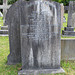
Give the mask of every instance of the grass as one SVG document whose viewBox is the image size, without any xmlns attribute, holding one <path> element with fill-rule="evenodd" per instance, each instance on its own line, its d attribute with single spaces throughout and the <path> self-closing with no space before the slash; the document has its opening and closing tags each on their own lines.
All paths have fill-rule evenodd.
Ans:
<svg viewBox="0 0 75 75">
<path fill-rule="evenodd" d="M 17 75 L 17 74 L 19 70 L 18 70 L 21 66 L 21 64 L 13 65 L 7 65 L 7 57 L 9 53 L 9 41 L 8 37 L 0 37 L 0 75 Z M 61 61 L 61 66 L 65 71 L 65 73 L 59 74 L 51 74 L 54 75 L 75 75 L 75 61 Z M 48 75 L 50 75 L 49 73 Z M 42 73 L 42 75 L 43 75 L 43 74 Z"/>
<path fill-rule="evenodd" d="M 18 69 L 20 66 L 21 68 L 21 64 L 13 65 L 7 65 L 7 57 L 9 53 L 9 41 L 8 37 L 0 37 L 0 75 L 17 75 Z"/>
<path fill-rule="evenodd" d="M 19 70 L 18 70 L 21 66 L 21 64 L 11 65 L 7 65 L 7 57 L 9 53 L 9 41 L 8 37 L 0 37 L 0 75 L 17 75 L 17 74 Z M 51 74 L 54 75 L 75 75 L 75 61 L 61 61 L 61 66 L 65 71 L 65 73 L 59 74 Z M 1 17 L 0 18 L 1 22 L 0 20 L 0 27 L 3 26 L 3 21 Z M 63 23 L 63 27 L 66 27 L 67 26 L 67 22 L 65 23 Z M 68 14 L 66 13 L 64 15 L 66 18 L 66 22 L 67 20 Z M 60 37 L 63 38 L 75 38 L 75 37 Z M 63 29 L 62 27 L 61 32 Z M 49 73 L 48 75 L 50 75 Z M 43 74 L 42 73 L 42 75 L 43 75 Z"/>
<path fill-rule="evenodd" d="M 3 27 L 3 17 L 0 17 L 0 30 L 2 25 Z"/>
</svg>

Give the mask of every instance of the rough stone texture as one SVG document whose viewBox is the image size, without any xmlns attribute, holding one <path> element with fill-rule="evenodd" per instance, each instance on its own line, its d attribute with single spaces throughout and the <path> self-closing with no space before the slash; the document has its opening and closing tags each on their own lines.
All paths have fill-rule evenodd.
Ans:
<svg viewBox="0 0 75 75">
<path fill-rule="evenodd" d="M 64 60 L 75 60 L 75 39 L 61 39 L 61 59 Z"/>
<path fill-rule="evenodd" d="M 75 20 L 74 16 L 75 18 L 74 12 L 75 14 L 75 1 L 70 1 L 69 5 L 68 18 L 68 24 L 66 29 L 68 30 L 66 30 L 62 31 L 62 35 L 67 36 L 75 36 L 75 32 L 70 30 L 69 30 L 71 26 L 72 29 L 74 26 L 74 21 L 75 23 L 74 19 Z M 68 29 L 68 28 L 69 28 L 69 29 Z"/>
<path fill-rule="evenodd" d="M 72 19 L 73 7 L 73 2 L 75 1 L 70 1 L 69 4 L 68 16 L 68 23 L 67 27 L 71 27 L 72 25 Z"/>
<path fill-rule="evenodd" d="M 41 75 L 46 74 L 50 74 L 61 73 L 66 72 L 61 68 L 57 69 L 45 69 L 33 70 L 23 70 L 19 72 L 18 71 L 18 75 L 38 75 L 43 74 Z"/>
<path fill-rule="evenodd" d="M 69 16 L 68 21 L 68 26 L 70 26 L 75 27 L 75 1 L 70 1 L 69 14 L 68 18 Z"/>
<path fill-rule="evenodd" d="M 61 28 L 63 28 L 63 23 L 64 11 L 64 6 L 62 2 L 61 7 Z"/>
<path fill-rule="evenodd" d="M 72 16 L 72 25 L 75 29 L 75 13 L 73 13 Z"/>
<path fill-rule="evenodd" d="M 20 7 L 20 0 L 17 1 L 17 2 L 10 7 L 6 15 L 6 22 L 5 20 L 6 24 L 7 25 L 8 25 L 9 32 L 9 36 L 10 50 L 10 54 L 8 56 L 8 64 L 15 64 L 21 62 L 21 51 L 20 38 L 20 13 L 19 15 L 20 11 L 19 9 Z"/>
<path fill-rule="evenodd" d="M 21 1 L 21 23 L 20 27 L 21 41 L 21 47 L 22 67 L 23 71 L 25 69 L 39 69 L 37 68 L 42 69 L 40 68 L 45 69 L 56 69 L 60 68 L 60 64 L 61 48 L 60 34 L 61 26 L 61 11 L 60 4 L 55 2 L 50 2 L 46 0 L 32 0 L 28 2 L 26 1 Z"/>
</svg>

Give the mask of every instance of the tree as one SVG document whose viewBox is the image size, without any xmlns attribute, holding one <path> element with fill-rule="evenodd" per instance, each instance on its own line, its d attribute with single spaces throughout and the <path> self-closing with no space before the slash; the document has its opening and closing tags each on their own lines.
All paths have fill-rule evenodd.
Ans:
<svg viewBox="0 0 75 75">
<path fill-rule="evenodd" d="M 0 0 L 0 5 L 4 4 L 3 3 L 3 0 Z"/>
<path fill-rule="evenodd" d="M 12 4 L 16 2 L 18 0 L 8 0 L 8 4 Z"/>
<path fill-rule="evenodd" d="M 67 5 L 69 5 L 69 1 L 75 1 L 73 0 L 51 0 L 54 1 L 61 3 L 62 3 L 66 6 Z M 12 4 L 16 2 L 18 0 L 8 0 L 8 4 Z M 0 0 L 0 5 L 3 4 L 3 0 Z M 30 0 L 26 0 L 28 1 Z"/>
</svg>

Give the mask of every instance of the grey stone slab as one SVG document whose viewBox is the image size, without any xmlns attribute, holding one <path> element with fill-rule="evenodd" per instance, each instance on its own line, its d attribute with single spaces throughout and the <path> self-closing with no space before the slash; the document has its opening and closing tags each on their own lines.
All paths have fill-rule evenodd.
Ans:
<svg viewBox="0 0 75 75">
<path fill-rule="evenodd" d="M 37 0 L 33 1 L 29 1 L 29 2 L 24 1 L 22 2 L 21 0 L 21 19 L 20 23 L 21 21 L 20 29 L 21 45 L 21 49 L 22 65 L 22 69 L 35 69 L 37 68 L 48 69 L 52 68 L 51 69 L 59 68 L 60 67 L 60 63 L 61 49 L 60 33 L 61 29 L 61 19 L 60 4 L 55 2 L 51 2 L 44 0 Z"/>
<path fill-rule="evenodd" d="M 0 30 L 0 34 L 8 34 L 8 30 Z"/>
<path fill-rule="evenodd" d="M 74 27 L 64 27 L 64 30 L 67 31 L 74 31 Z"/>
<path fill-rule="evenodd" d="M 0 34 L 0 36 L 10 36 L 7 34 Z"/>
<path fill-rule="evenodd" d="M 69 4 L 68 16 L 68 25 L 66 26 L 71 27 L 72 25 L 72 17 L 73 9 L 73 5 L 74 1 L 70 1 Z"/>
<path fill-rule="evenodd" d="M 25 69 L 29 69 L 27 70 L 32 69 L 32 70 L 35 69 L 51 69 L 49 70 L 53 69 L 56 70 L 54 69 L 60 68 L 60 64 L 61 48 L 61 41 L 60 36 L 61 38 L 60 34 L 61 30 L 61 11 L 60 4 L 55 2 L 51 2 L 46 0 L 34 0 L 28 1 L 22 0 L 18 0 L 17 2 L 10 7 L 7 13 L 6 18 L 6 24 L 8 25 L 9 33 L 10 52 L 9 56 L 8 57 L 8 64 L 15 64 L 21 62 L 21 58 L 22 60 L 22 67 L 23 71 Z"/>
<path fill-rule="evenodd" d="M 63 32 L 62 30 L 62 35 L 67 36 L 75 36 L 75 34 L 74 30 L 72 31 L 73 26 L 74 27 L 75 20 L 74 22 L 75 18 L 75 14 L 74 16 L 75 10 L 75 1 L 71 1 L 70 0 L 69 5 L 68 18 L 68 23 L 66 28 Z M 71 28 L 70 29 L 70 27 L 71 27 Z"/>
<path fill-rule="evenodd" d="M 64 12 L 64 7 L 63 3 L 59 5 L 61 5 L 61 28 L 63 28 L 63 24 L 64 18 L 63 20 Z"/>
<path fill-rule="evenodd" d="M 8 30 L 8 26 L 1 26 L 1 30 Z"/>
<path fill-rule="evenodd" d="M 67 36 L 75 36 L 75 32 L 73 31 L 62 31 L 62 35 Z"/>
<path fill-rule="evenodd" d="M 64 60 L 75 60 L 75 39 L 73 38 L 74 39 L 69 39 L 65 38 L 67 39 L 61 39 L 61 59 Z"/>
<path fill-rule="evenodd" d="M 8 26 L 1 26 L 0 35 L 1 36 L 8 36 Z"/>
<path fill-rule="evenodd" d="M 18 75 L 38 75 L 43 74 L 43 75 L 47 74 L 51 74 L 60 73 L 64 73 L 65 71 L 61 68 L 57 69 L 44 69 L 32 70 L 23 70 L 19 72 L 18 71 Z"/>
<path fill-rule="evenodd" d="M 10 53 L 7 58 L 8 60 L 8 64 L 14 64 L 22 62 L 21 61 L 21 51 L 20 38 L 20 11 L 22 10 L 19 10 L 20 6 L 20 0 L 19 0 L 11 6 L 8 10 L 7 14 L 6 15 L 6 21 L 5 22 L 7 26 L 8 24 L 9 34 L 9 44 L 10 42 L 9 47 L 10 45 L 9 49 L 10 47 Z"/>
</svg>

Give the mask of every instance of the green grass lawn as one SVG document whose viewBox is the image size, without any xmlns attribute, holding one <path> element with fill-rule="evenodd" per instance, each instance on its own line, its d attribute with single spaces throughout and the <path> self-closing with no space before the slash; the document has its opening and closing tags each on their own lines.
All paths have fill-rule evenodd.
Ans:
<svg viewBox="0 0 75 75">
<path fill-rule="evenodd" d="M 17 75 L 18 71 L 18 70 L 21 66 L 21 64 L 13 65 L 7 65 L 7 57 L 9 53 L 9 41 L 8 37 L 0 37 L 0 75 Z M 75 75 L 75 61 L 61 61 L 61 66 L 65 71 L 65 73 L 59 74 L 54 74 L 57 75 Z M 50 75 L 49 73 L 48 75 Z M 53 73 L 52 75 L 54 75 Z"/>
<path fill-rule="evenodd" d="M 0 37 L 0 75 L 17 75 L 18 68 L 22 67 L 21 66 L 21 64 L 13 65 L 7 65 L 7 57 L 9 53 L 9 41 L 8 37 Z"/>
<path fill-rule="evenodd" d="M 3 17 L 0 17 L 0 30 L 2 25 L 3 27 Z"/>
</svg>

